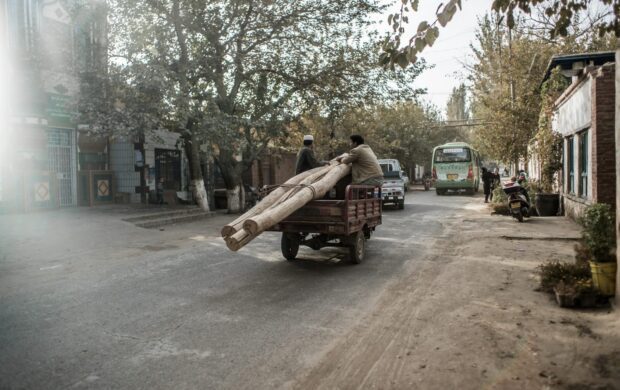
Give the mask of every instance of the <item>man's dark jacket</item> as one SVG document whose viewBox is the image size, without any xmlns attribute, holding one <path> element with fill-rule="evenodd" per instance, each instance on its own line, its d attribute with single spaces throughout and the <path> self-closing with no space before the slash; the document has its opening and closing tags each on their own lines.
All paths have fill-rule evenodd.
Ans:
<svg viewBox="0 0 620 390">
<path fill-rule="evenodd" d="M 303 172 L 320 166 L 320 164 L 315 158 L 313 150 L 309 146 L 304 146 L 298 153 L 297 157 L 296 168 L 296 174 L 299 174 Z"/>
</svg>

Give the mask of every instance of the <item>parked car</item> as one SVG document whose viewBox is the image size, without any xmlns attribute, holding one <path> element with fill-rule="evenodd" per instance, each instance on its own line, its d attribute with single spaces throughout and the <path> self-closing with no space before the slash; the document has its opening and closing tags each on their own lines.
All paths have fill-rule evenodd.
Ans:
<svg viewBox="0 0 620 390">
<path fill-rule="evenodd" d="M 404 209 L 405 197 L 405 182 L 402 175 L 404 174 L 399 170 L 397 171 L 389 171 L 384 173 L 384 182 L 382 188 L 382 201 L 383 205 L 392 204 L 396 206 L 400 209 Z"/>
</svg>

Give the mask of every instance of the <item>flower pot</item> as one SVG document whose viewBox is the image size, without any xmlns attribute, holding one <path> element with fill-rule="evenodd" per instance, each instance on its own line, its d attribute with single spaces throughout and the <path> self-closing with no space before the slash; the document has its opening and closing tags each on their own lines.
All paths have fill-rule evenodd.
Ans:
<svg viewBox="0 0 620 390">
<path fill-rule="evenodd" d="M 576 305 L 575 298 L 575 293 L 573 292 L 567 292 L 557 288 L 554 288 L 554 290 L 556 301 L 560 307 L 573 307 Z"/>
<path fill-rule="evenodd" d="M 590 265 L 593 283 L 594 288 L 602 295 L 607 296 L 613 296 L 615 293 L 617 263 L 613 262 L 600 263 L 598 262 L 590 261 Z"/>
<path fill-rule="evenodd" d="M 539 216 L 554 216 L 558 214 L 559 208 L 559 194 L 551 193 L 537 193 L 535 196 L 535 205 L 537 212 Z"/>
</svg>

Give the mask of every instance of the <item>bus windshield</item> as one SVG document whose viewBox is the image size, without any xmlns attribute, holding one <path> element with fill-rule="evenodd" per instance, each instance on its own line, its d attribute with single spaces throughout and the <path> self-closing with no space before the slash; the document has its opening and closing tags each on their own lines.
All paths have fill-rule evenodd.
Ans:
<svg viewBox="0 0 620 390">
<path fill-rule="evenodd" d="M 435 157 L 434 161 L 437 163 L 448 162 L 471 162 L 471 156 L 470 149 L 461 147 L 456 148 L 451 148 L 437 149 L 435 153 Z"/>
</svg>

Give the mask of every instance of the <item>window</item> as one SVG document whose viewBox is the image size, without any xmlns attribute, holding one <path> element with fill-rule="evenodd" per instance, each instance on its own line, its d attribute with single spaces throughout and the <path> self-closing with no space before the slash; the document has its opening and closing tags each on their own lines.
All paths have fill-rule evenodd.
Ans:
<svg viewBox="0 0 620 390">
<path fill-rule="evenodd" d="M 579 195 L 583 197 L 588 197 L 588 173 L 589 153 L 588 140 L 589 132 L 590 131 L 586 130 L 579 135 L 579 152 L 580 174 L 580 184 Z"/>
<path fill-rule="evenodd" d="M 447 148 L 445 149 L 437 149 L 435 155 L 435 162 L 467 162 L 471 161 L 471 156 L 470 149 L 466 148 Z"/>
<path fill-rule="evenodd" d="M 567 188 L 567 192 L 573 194 L 575 193 L 575 180 L 574 151 L 574 137 L 568 137 L 567 140 L 567 163 L 568 167 Z"/>
<path fill-rule="evenodd" d="M 38 23 L 38 15 L 39 11 L 36 0 L 9 0 L 7 4 L 9 44 L 12 49 L 19 50 L 27 53 L 35 50 L 36 36 L 39 28 Z"/>
<path fill-rule="evenodd" d="M 105 42 L 107 34 L 106 27 L 106 11 L 100 6 L 92 5 L 91 9 L 87 7 L 83 9 L 83 17 L 75 24 L 73 33 L 75 46 L 74 51 L 77 63 L 81 71 L 93 71 L 99 69 L 104 66 L 106 60 L 105 55 L 106 51 Z"/>
</svg>

